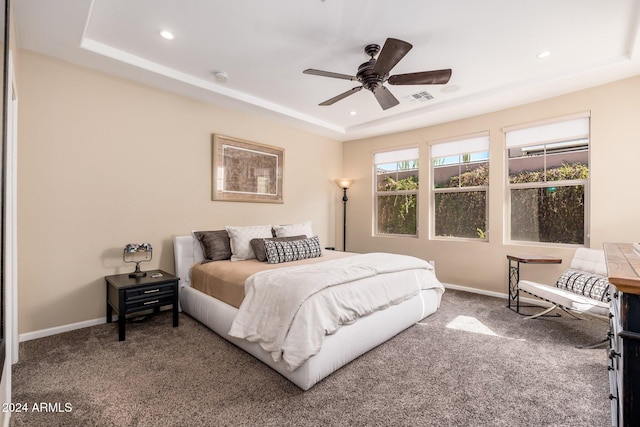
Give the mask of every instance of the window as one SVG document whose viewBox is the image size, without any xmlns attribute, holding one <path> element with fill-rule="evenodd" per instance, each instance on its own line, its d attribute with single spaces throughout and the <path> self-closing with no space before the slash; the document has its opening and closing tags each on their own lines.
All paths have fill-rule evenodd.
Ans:
<svg viewBox="0 0 640 427">
<path fill-rule="evenodd" d="M 409 148 L 399 150 L 374 153 L 375 196 L 375 213 L 376 235 L 390 235 L 417 236 L 417 210 L 419 179 L 419 148 Z"/>
<path fill-rule="evenodd" d="M 433 189 L 432 193 L 433 211 L 433 233 L 435 237 L 452 238 L 469 238 L 487 240 L 487 216 L 488 209 L 487 198 L 489 182 L 489 137 L 487 133 L 477 136 L 446 142 L 434 143 L 431 148 Z"/>
<path fill-rule="evenodd" d="M 509 233 L 510 240 L 516 241 L 587 245 L 587 226 L 588 210 L 585 202 L 589 180 L 589 116 L 582 116 L 576 118 L 535 126 L 505 130 L 508 165 Z"/>
</svg>

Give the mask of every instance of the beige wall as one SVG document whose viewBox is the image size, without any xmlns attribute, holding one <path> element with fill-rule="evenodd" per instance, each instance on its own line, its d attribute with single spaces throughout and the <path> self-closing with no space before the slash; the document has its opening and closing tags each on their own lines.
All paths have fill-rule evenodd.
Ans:
<svg viewBox="0 0 640 427">
<path fill-rule="evenodd" d="M 18 81 L 19 107 L 19 332 L 24 333 L 104 317 L 104 275 L 130 271 L 121 259 L 122 248 L 127 242 L 148 241 L 154 245 L 154 260 L 144 268 L 159 267 L 173 272 L 171 237 L 198 228 L 217 228 L 228 224 L 241 225 L 311 221 L 324 244 L 341 246 L 341 193 L 332 180 L 343 175 L 357 180 L 349 192 L 348 249 L 360 252 L 383 251 L 405 253 L 436 261 L 438 277 L 444 282 L 506 294 L 507 254 L 540 253 L 560 256 L 566 261 L 560 266 L 524 266 L 522 273 L 536 280 L 552 280 L 568 264 L 574 249 L 543 247 L 517 247 L 504 245 L 504 177 L 503 127 L 589 110 L 592 118 L 591 187 L 591 247 L 600 248 L 605 241 L 640 241 L 640 198 L 636 197 L 637 162 L 640 157 L 640 77 L 631 79 L 532 104 L 436 126 L 343 144 L 255 117 L 214 107 L 25 51 L 20 51 Z M 428 165 L 428 141 L 480 132 L 491 132 L 490 242 L 433 241 L 429 239 L 429 173 L 421 173 L 419 238 L 372 237 L 372 150 L 420 144 L 422 165 Z M 210 134 L 215 132 L 286 148 L 285 171 L 285 205 L 214 202 L 210 201 Z"/>
<path fill-rule="evenodd" d="M 122 262 L 122 249 L 126 243 L 148 241 L 154 246 L 153 260 L 143 269 L 160 268 L 174 272 L 172 237 L 196 229 L 221 228 L 226 225 L 249 225 L 311 221 L 323 244 L 334 245 L 336 215 L 340 213 L 341 192 L 332 180 L 342 175 L 342 144 L 269 121 L 212 106 L 62 62 L 27 51 L 20 51 L 20 68 L 18 76 L 19 114 L 19 332 L 23 333 L 100 318 L 105 315 L 105 275 L 128 272 L 134 267 Z M 211 136 L 214 132 L 285 148 L 285 204 L 211 202 Z"/>
<path fill-rule="evenodd" d="M 396 134 L 347 142 L 344 149 L 344 175 L 357 181 L 349 191 L 347 246 L 352 251 L 385 251 L 403 253 L 435 260 L 437 275 L 441 281 L 506 294 L 507 290 L 507 254 L 547 254 L 561 256 L 565 262 L 559 266 L 523 266 L 522 274 L 531 279 L 552 281 L 566 268 L 575 249 L 553 247 L 511 246 L 505 245 L 505 159 L 503 127 L 551 118 L 584 111 L 591 111 L 591 228 L 591 248 L 602 248 L 602 242 L 640 242 L 640 199 L 638 195 L 640 147 L 640 76 L 610 84 L 506 110 L 439 125 Z M 491 163 L 489 202 L 489 242 L 438 241 L 429 239 L 429 141 L 471 134 L 489 130 Z M 421 165 L 428 167 L 420 173 L 419 214 L 419 238 L 372 237 L 372 151 L 416 144 L 421 148 Z"/>
</svg>

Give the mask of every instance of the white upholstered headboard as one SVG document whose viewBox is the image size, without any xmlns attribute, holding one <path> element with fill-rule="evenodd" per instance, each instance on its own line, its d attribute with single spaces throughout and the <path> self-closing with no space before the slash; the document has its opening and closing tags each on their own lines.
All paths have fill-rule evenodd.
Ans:
<svg viewBox="0 0 640 427">
<path fill-rule="evenodd" d="M 180 278 L 179 282 L 181 286 L 190 286 L 190 269 L 195 263 L 193 236 L 191 235 L 184 236 L 174 236 L 174 258 L 176 275 Z"/>
</svg>

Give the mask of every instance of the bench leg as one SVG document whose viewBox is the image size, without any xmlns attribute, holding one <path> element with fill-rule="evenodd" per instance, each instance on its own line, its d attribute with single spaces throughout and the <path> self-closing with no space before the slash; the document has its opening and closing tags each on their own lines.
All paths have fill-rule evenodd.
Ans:
<svg viewBox="0 0 640 427">
<path fill-rule="evenodd" d="M 601 347 L 605 345 L 606 344 L 608 344 L 609 339 L 608 337 L 600 341 L 596 342 L 592 344 L 583 346 L 576 346 L 576 348 L 581 349 L 593 349 Z"/>
</svg>

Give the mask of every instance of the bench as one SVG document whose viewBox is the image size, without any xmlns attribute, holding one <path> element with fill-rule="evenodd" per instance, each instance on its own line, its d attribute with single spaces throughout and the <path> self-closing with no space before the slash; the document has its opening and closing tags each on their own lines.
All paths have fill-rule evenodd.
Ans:
<svg viewBox="0 0 640 427">
<path fill-rule="evenodd" d="M 532 319 L 541 316 L 559 308 L 569 312 L 583 313 L 600 317 L 607 317 L 609 313 L 609 283 L 607 279 L 607 272 L 604 251 L 586 248 L 577 248 L 569 268 L 558 279 L 554 286 L 521 279 L 518 283 L 518 292 L 523 291 L 548 302 L 553 305 L 542 312 L 526 317 Z"/>
</svg>

